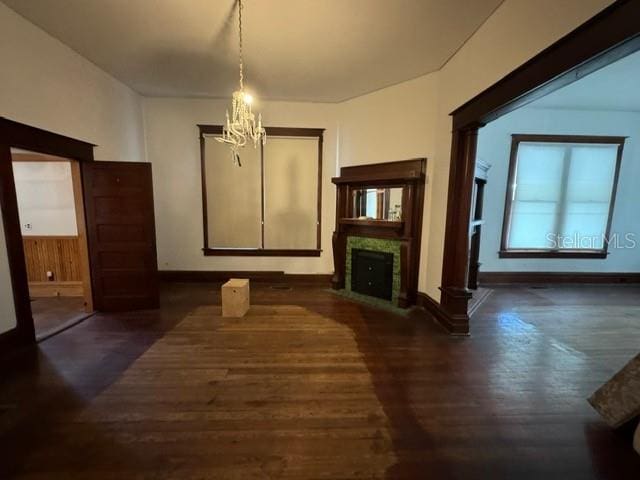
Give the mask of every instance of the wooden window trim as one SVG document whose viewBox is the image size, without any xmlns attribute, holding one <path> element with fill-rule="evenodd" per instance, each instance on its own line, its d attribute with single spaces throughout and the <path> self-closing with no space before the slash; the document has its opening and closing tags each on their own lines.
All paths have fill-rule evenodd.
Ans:
<svg viewBox="0 0 640 480">
<path fill-rule="evenodd" d="M 268 257 L 319 257 L 322 252 L 321 246 L 322 192 L 322 170 L 324 129 L 316 128 L 270 127 L 265 127 L 267 136 L 282 137 L 314 137 L 318 139 L 317 205 L 317 218 L 316 249 L 280 249 L 258 248 L 218 248 L 210 247 L 208 231 L 208 216 L 205 157 L 205 135 L 221 135 L 223 130 L 222 125 L 198 125 L 199 133 L 201 164 L 201 176 L 203 211 L 203 238 L 204 246 L 202 250 L 205 256 L 245 256 Z M 261 144 L 260 149 L 262 185 L 261 211 L 262 221 L 261 229 L 262 245 L 264 244 L 264 149 Z"/>
<path fill-rule="evenodd" d="M 513 203 L 513 190 L 517 168 L 517 154 L 520 143 L 525 142 L 553 143 L 604 144 L 618 145 L 617 156 L 608 216 L 605 232 L 606 239 L 610 236 L 622 157 L 626 137 L 617 136 L 571 135 L 548 135 L 526 134 L 513 134 L 510 154 L 508 180 L 506 191 L 505 206 L 503 220 L 501 243 L 499 258 L 507 259 L 520 258 L 555 258 L 578 259 L 606 259 L 608 255 L 608 245 L 605 241 L 603 249 L 508 249 L 508 241 L 513 213 L 512 209 Z"/>
</svg>

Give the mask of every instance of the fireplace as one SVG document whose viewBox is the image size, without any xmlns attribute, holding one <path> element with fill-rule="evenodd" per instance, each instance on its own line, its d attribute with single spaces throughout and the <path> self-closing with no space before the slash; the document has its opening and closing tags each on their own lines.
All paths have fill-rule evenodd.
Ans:
<svg viewBox="0 0 640 480">
<path fill-rule="evenodd" d="M 351 290 L 354 292 L 379 298 L 386 300 L 392 300 L 393 274 L 393 263 L 394 255 L 391 253 L 380 252 L 360 249 L 352 249 L 351 256 L 352 261 L 351 270 Z"/>
<path fill-rule="evenodd" d="M 331 180 L 337 186 L 336 197 L 336 227 L 332 239 L 334 262 L 334 273 L 331 287 L 348 295 L 376 297 L 383 301 L 402 308 L 415 304 L 417 296 L 418 280 L 426 172 L 426 159 L 414 159 L 404 161 L 342 167 L 339 176 Z"/>
</svg>

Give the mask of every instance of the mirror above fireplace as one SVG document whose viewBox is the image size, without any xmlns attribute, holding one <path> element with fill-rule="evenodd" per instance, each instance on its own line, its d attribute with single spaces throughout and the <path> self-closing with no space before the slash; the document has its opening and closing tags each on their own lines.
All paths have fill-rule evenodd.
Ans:
<svg viewBox="0 0 640 480">
<path fill-rule="evenodd" d="M 403 187 L 392 187 L 382 186 L 380 187 L 370 187 L 356 188 L 351 191 L 350 217 L 355 219 L 366 220 L 399 221 L 402 219 L 402 207 Z"/>
</svg>

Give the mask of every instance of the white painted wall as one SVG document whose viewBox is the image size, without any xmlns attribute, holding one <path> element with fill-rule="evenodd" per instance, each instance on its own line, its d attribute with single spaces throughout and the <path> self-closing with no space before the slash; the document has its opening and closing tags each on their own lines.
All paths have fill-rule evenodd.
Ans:
<svg viewBox="0 0 640 480">
<path fill-rule="evenodd" d="M 0 44 L 0 63 L 4 66 L 0 71 L 0 116 L 97 144 L 95 155 L 98 160 L 145 161 L 144 139 L 140 96 L 40 29 L 0 3 L 0 30 L 2 37 Z M 10 282 L 4 281 L 8 271 L 1 259 L 6 258 L 6 246 L 4 239 L 0 239 L 0 333 L 15 327 L 15 314 L 12 303 L 4 300 L 11 297 Z"/>
<path fill-rule="evenodd" d="M 255 107 L 264 117 L 268 126 L 324 128 L 322 220 L 322 253 L 320 257 L 205 257 L 202 252 L 203 240 L 200 153 L 197 124 L 221 124 L 229 102 L 225 100 L 146 98 L 144 102 L 144 111 L 148 157 L 153 166 L 158 262 L 160 270 L 272 270 L 290 273 L 331 273 L 333 269 L 331 238 L 335 222 L 335 189 L 330 180 L 335 175 L 337 159 L 337 105 L 331 104 L 283 102 L 265 102 Z"/>
<path fill-rule="evenodd" d="M 339 116 L 340 126 L 339 163 L 341 167 L 346 166 L 404 160 L 415 158 L 426 157 L 428 175 L 425 198 L 430 198 L 435 141 L 437 102 L 437 74 L 429 74 L 413 80 L 380 90 L 345 102 L 340 105 Z M 425 200 L 418 289 L 424 291 L 427 285 L 427 255 L 430 238 L 429 233 L 429 201 Z"/>
<path fill-rule="evenodd" d="M 611 249 L 608 259 L 499 259 L 497 253 L 500 246 L 512 133 L 537 134 L 600 135 L 627 136 L 624 149 L 611 233 L 619 233 L 623 238 L 626 233 L 634 233 L 636 241 L 640 242 L 640 216 L 636 213 L 640 202 L 640 191 L 637 187 L 637 180 L 640 176 L 640 112 L 601 111 L 522 108 L 500 118 L 480 130 L 478 142 L 478 156 L 492 165 L 485 193 L 485 223 L 482 233 L 480 260 L 483 271 L 556 271 L 607 272 L 640 272 L 640 255 L 638 249 Z"/>
<path fill-rule="evenodd" d="M 36 236 L 77 236 L 77 226 L 74 197 L 70 162 L 13 162 L 14 177 L 22 234 Z"/>
</svg>

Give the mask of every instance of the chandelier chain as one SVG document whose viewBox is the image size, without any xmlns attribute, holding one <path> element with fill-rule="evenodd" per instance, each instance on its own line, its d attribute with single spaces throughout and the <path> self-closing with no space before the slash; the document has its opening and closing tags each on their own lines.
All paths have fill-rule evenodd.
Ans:
<svg viewBox="0 0 640 480">
<path fill-rule="evenodd" d="M 239 80 L 241 92 L 243 89 L 243 41 L 242 16 L 243 4 L 242 0 L 238 0 L 238 12 L 239 12 L 238 16 L 239 20 L 238 19 L 239 27 Z"/>
<path fill-rule="evenodd" d="M 256 116 L 252 110 L 253 96 L 244 92 L 243 49 L 243 0 L 236 0 L 238 12 L 239 42 L 239 90 L 233 91 L 231 115 L 227 109 L 226 116 L 226 124 L 223 128 L 222 136 L 215 138 L 219 142 L 229 144 L 234 164 L 241 166 L 240 159 L 240 150 L 250 141 L 256 149 L 260 142 L 263 146 L 266 142 L 266 130 L 262 125 L 262 118 L 260 114 Z"/>
</svg>

